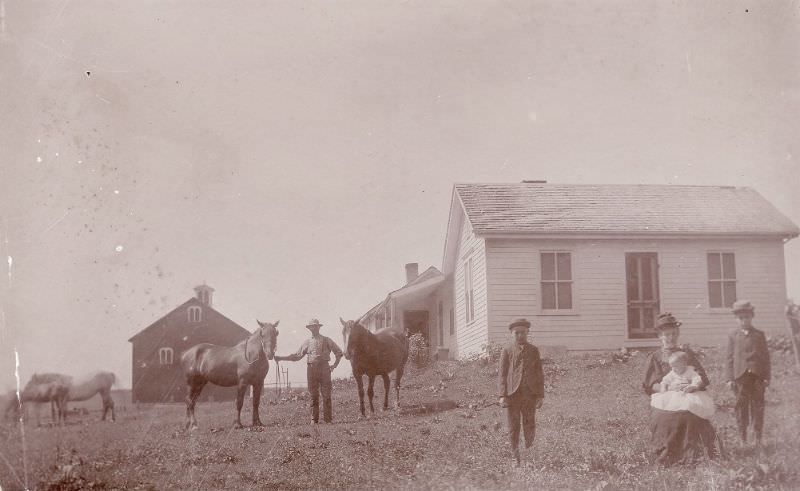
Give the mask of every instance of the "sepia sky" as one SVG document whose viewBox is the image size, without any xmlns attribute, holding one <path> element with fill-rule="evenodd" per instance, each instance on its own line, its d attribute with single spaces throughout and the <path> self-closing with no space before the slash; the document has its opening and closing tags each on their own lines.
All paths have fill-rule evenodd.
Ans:
<svg viewBox="0 0 800 491">
<path fill-rule="evenodd" d="M 205 281 L 216 289 L 214 307 L 250 331 L 261 321 L 280 321 L 279 354 L 295 351 L 306 334 L 305 321 L 319 316 L 325 333 L 341 344 L 338 317 L 356 318 L 403 283 L 405 262 L 440 267 L 453 182 L 512 182 L 537 178 L 559 183 L 636 183 L 752 186 L 799 224 L 800 8 L 797 2 L 554 1 L 550 2 L 379 1 L 315 2 L 62 1 L 0 0 L 0 258 L 0 390 L 14 386 L 14 348 L 19 351 L 23 384 L 33 371 L 54 370 L 76 374 L 102 368 L 116 372 L 124 387 L 131 387 L 129 337 L 192 296 L 192 287 Z M 786 245 L 788 295 L 800 298 L 800 238 Z M 292 365 L 291 380 L 304 381 L 303 363 Z M 334 376 L 349 375 L 345 360 Z"/>
</svg>

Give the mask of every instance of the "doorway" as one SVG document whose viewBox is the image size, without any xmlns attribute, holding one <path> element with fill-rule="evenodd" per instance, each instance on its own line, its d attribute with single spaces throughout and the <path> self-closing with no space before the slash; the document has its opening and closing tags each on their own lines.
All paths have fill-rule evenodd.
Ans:
<svg viewBox="0 0 800 491">
<path fill-rule="evenodd" d="M 657 253 L 626 253 L 627 320 L 628 334 L 628 339 L 638 339 L 657 338 L 657 333 L 655 326 L 655 321 L 660 309 L 659 294 L 659 283 Z"/>
</svg>

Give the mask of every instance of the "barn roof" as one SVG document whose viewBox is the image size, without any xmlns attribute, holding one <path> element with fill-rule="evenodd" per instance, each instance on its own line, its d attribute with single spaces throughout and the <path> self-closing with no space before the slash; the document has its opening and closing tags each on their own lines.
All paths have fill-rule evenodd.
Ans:
<svg viewBox="0 0 800 491">
<path fill-rule="evenodd" d="M 574 234 L 608 234 L 743 235 L 795 237 L 800 231 L 797 226 L 756 191 L 748 187 L 663 185 L 587 185 L 532 183 L 514 184 L 455 184 L 455 192 L 476 234 L 516 234 L 521 233 Z"/>
<path fill-rule="evenodd" d="M 246 329 L 211 307 L 211 306 L 202 304 L 196 297 L 193 297 L 176 307 L 128 339 L 129 342 L 132 342 L 146 333 L 156 328 L 162 321 L 166 317 L 170 315 L 177 310 L 184 309 L 193 304 L 204 308 L 214 312 L 225 320 L 231 325 L 226 327 L 229 327 L 235 329 L 239 329 L 243 335 L 247 336 L 252 333 Z"/>
</svg>

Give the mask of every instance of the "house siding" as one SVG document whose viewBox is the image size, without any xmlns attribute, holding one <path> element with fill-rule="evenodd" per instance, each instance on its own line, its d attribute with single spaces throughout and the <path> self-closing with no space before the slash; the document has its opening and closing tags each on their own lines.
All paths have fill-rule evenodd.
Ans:
<svg viewBox="0 0 800 491">
<path fill-rule="evenodd" d="M 627 334 L 625 252 L 653 252 L 658 255 L 659 273 L 660 310 L 673 312 L 683 323 L 681 341 L 704 345 L 724 344 L 726 332 L 736 325 L 728 309 L 709 309 L 706 253 L 718 251 L 734 252 L 737 277 L 737 298 L 751 300 L 756 307 L 755 326 L 777 333 L 784 329 L 783 309 L 786 299 L 785 273 L 783 243 L 777 240 L 733 239 L 651 240 L 570 240 L 486 239 L 485 244 L 485 263 L 487 291 L 483 291 L 488 307 L 488 340 L 504 343 L 508 338 L 507 324 L 514 318 L 526 317 L 533 322 L 532 335 L 534 342 L 543 345 L 563 345 L 571 349 L 610 349 L 654 345 L 656 340 L 629 340 Z M 539 252 L 556 250 L 572 252 L 573 310 L 569 315 L 542 314 L 541 308 Z M 468 340 L 459 340 L 459 346 L 473 347 L 480 335 L 467 328 Z M 477 244 L 481 240 L 462 232 L 462 240 Z M 456 278 L 456 304 L 464 301 Z"/>
<path fill-rule="evenodd" d="M 483 346 L 488 343 L 488 322 L 486 268 L 486 247 L 485 240 L 475 235 L 468 220 L 463 217 L 459 238 L 454 276 L 453 290 L 454 295 L 455 335 L 454 352 L 450 351 L 452 357 L 464 357 L 480 352 Z M 467 306 L 464 298 L 465 288 L 464 282 L 465 264 L 471 258 L 473 262 L 473 289 L 474 317 L 468 324 L 466 320 Z"/>
</svg>

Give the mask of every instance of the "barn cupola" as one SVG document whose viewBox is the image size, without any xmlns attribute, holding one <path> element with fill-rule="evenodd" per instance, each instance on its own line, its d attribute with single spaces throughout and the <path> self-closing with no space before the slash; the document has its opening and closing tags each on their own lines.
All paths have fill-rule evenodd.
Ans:
<svg viewBox="0 0 800 491">
<path fill-rule="evenodd" d="M 212 297 L 214 290 L 213 288 L 205 284 L 193 288 L 196 293 L 196 298 L 204 305 L 211 307 L 212 305 Z"/>
</svg>

